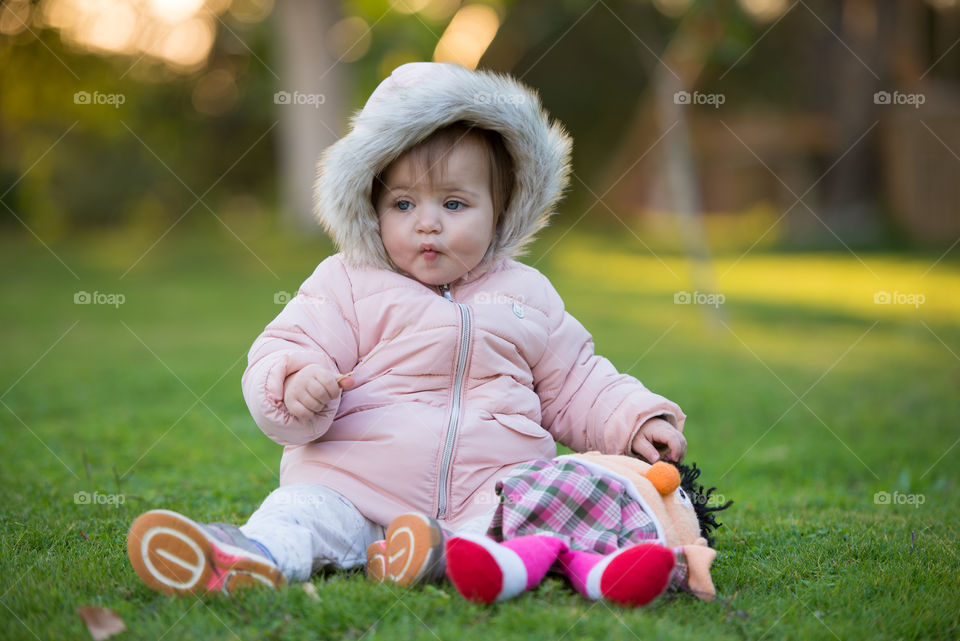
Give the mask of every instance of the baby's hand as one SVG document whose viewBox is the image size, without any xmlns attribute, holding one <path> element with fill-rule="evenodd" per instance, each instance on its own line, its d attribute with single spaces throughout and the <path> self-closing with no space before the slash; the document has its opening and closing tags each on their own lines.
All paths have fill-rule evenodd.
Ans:
<svg viewBox="0 0 960 641">
<path fill-rule="evenodd" d="M 658 450 L 666 450 L 672 460 L 678 462 L 683 459 L 686 449 L 686 440 L 682 433 L 666 420 L 659 418 L 653 418 L 646 421 L 634 438 L 632 445 L 632 451 L 645 459 L 652 464 L 661 458 Z"/>
<path fill-rule="evenodd" d="M 339 374 L 330 371 L 312 363 L 287 377 L 284 384 L 284 403 L 290 413 L 299 420 L 308 420 L 316 412 L 322 411 L 328 403 L 339 395 L 341 389 L 351 389 L 355 382 L 348 376 L 337 381 Z"/>
</svg>

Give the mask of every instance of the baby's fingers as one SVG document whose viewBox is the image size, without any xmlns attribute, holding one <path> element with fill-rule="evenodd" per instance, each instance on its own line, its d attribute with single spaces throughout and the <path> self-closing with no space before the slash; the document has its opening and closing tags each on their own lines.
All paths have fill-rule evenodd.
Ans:
<svg viewBox="0 0 960 641">
<path fill-rule="evenodd" d="M 644 438 L 639 438 L 634 441 L 633 446 L 633 450 L 651 464 L 659 460 L 660 456 L 653 444 Z"/>
<path fill-rule="evenodd" d="M 295 419 L 302 421 L 309 419 L 313 415 L 313 411 L 298 400 L 292 399 L 285 402 L 288 411 Z"/>
<path fill-rule="evenodd" d="M 339 395 L 340 391 L 339 386 L 334 377 L 330 375 L 319 376 L 310 381 L 308 388 L 309 393 L 321 404 L 317 409 L 318 411 L 332 399 Z"/>
<path fill-rule="evenodd" d="M 682 433 L 671 426 L 672 427 L 665 427 L 652 439 L 667 446 L 669 453 L 671 459 L 678 462 L 682 460 L 685 454 L 686 448 L 686 440 Z"/>
</svg>

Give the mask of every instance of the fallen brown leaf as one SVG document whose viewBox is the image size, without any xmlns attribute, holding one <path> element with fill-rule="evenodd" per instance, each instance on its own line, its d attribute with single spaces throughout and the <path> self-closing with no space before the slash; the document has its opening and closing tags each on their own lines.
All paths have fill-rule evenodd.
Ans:
<svg viewBox="0 0 960 641">
<path fill-rule="evenodd" d="M 84 621 L 92 637 L 96 641 L 100 641 L 127 630 L 123 621 L 115 612 L 108 608 L 96 606 L 84 606 L 77 609 L 77 612 Z"/>
</svg>

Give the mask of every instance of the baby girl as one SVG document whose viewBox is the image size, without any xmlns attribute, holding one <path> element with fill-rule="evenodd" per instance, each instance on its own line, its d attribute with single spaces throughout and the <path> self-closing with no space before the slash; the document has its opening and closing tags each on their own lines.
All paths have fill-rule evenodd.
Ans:
<svg viewBox="0 0 960 641">
<path fill-rule="evenodd" d="M 408 583 L 437 575 L 437 533 L 482 534 L 492 525 L 497 486 L 515 467 L 556 457 L 558 441 L 576 451 L 642 457 L 652 464 L 663 453 L 679 461 L 686 450 L 681 409 L 595 353 L 590 333 L 565 310 L 562 299 L 544 274 L 515 260 L 550 217 L 567 183 L 571 141 L 543 111 L 535 94 L 509 77 L 447 64 L 415 63 L 402 66 L 382 82 L 352 121 L 350 132 L 321 156 L 316 192 L 317 216 L 340 250 L 324 260 L 253 344 L 241 386 L 254 420 L 268 437 L 284 447 L 279 484 L 244 525 L 202 524 L 167 509 L 145 512 L 131 526 L 127 547 L 133 567 L 148 586 L 164 593 L 195 593 L 257 583 L 279 586 L 285 581 L 304 581 L 321 568 L 349 568 L 366 564 L 368 548 L 400 563 L 399 569 L 382 566 L 378 574 Z M 428 550 L 389 550 L 382 541 L 401 530 L 429 538 Z"/>
</svg>

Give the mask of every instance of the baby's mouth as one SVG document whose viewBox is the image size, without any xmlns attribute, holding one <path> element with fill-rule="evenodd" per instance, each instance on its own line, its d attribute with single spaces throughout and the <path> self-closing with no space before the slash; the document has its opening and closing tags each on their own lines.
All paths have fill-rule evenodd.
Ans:
<svg viewBox="0 0 960 641">
<path fill-rule="evenodd" d="M 440 253 L 435 246 L 431 245 L 420 245 L 420 254 L 426 262 L 434 262 L 438 258 Z"/>
</svg>

